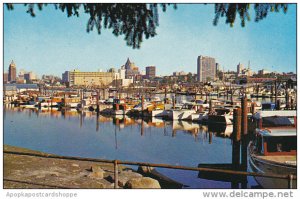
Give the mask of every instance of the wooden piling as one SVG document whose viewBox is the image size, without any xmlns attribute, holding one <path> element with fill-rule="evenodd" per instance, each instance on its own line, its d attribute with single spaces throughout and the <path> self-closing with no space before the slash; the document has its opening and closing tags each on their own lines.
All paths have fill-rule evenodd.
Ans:
<svg viewBox="0 0 300 199">
<path fill-rule="evenodd" d="M 293 111 L 294 107 L 294 100 L 291 96 L 290 105 L 290 107 Z"/>
<path fill-rule="evenodd" d="M 173 109 L 175 109 L 175 96 L 173 96 L 172 105 Z"/>
<path fill-rule="evenodd" d="M 259 85 L 257 85 L 256 92 L 257 97 L 256 97 L 258 100 L 259 90 Z"/>
<path fill-rule="evenodd" d="M 212 132 L 209 132 L 209 144 L 212 144 Z"/>
<path fill-rule="evenodd" d="M 118 187 L 118 160 L 114 160 L 114 188 L 117 189 Z"/>
<path fill-rule="evenodd" d="M 212 100 L 209 100 L 209 113 L 210 115 L 213 111 L 213 107 Z"/>
<path fill-rule="evenodd" d="M 233 116 L 233 131 L 232 136 L 233 134 L 233 140 L 236 141 L 240 141 L 241 137 L 241 119 L 242 119 L 241 115 L 242 113 L 241 108 L 236 108 L 238 109 L 234 109 Z"/>
<path fill-rule="evenodd" d="M 242 121 L 241 130 L 243 135 L 249 134 L 248 133 L 248 114 L 247 99 L 246 97 L 243 97 L 241 101 L 242 107 Z"/>
<path fill-rule="evenodd" d="M 97 107 L 96 108 L 96 112 L 99 113 L 100 112 L 99 103 L 99 90 L 96 90 L 97 95 L 96 98 L 96 103 Z"/>
<path fill-rule="evenodd" d="M 165 86 L 164 93 L 164 102 L 166 105 L 167 101 L 167 88 Z"/>
<path fill-rule="evenodd" d="M 276 110 L 280 110 L 280 106 L 281 102 L 279 98 L 277 101 L 276 99 L 276 107 L 275 105 L 276 109 Z"/>
<path fill-rule="evenodd" d="M 271 88 L 271 101 L 272 101 L 274 94 L 274 87 L 272 83 Z"/>
<path fill-rule="evenodd" d="M 141 105 L 142 107 L 141 106 L 142 113 L 143 115 L 144 107 L 144 96 L 142 94 L 141 101 Z"/>
<path fill-rule="evenodd" d="M 277 104 L 277 83 L 276 79 L 274 83 L 275 85 L 275 101 Z M 277 110 L 279 110 L 278 108 Z"/>
<path fill-rule="evenodd" d="M 231 88 L 231 105 L 233 105 L 233 90 Z"/>
<path fill-rule="evenodd" d="M 255 102 L 252 102 L 251 105 L 251 114 L 254 115 L 255 111 Z"/>
</svg>

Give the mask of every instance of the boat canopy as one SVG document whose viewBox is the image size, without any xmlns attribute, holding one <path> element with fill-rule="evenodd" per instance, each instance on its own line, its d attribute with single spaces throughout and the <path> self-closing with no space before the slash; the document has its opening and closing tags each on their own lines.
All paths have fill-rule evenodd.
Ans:
<svg viewBox="0 0 300 199">
<path fill-rule="evenodd" d="M 281 128 L 277 129 L 273 129 L 271 130 L 267 129 L 263 129 L 259 131 L 259 134 L 264 137 L 277 137 L 281 136 L 282 137 L 297 136 L 296 129 L 297 128 Z"/>
<path fill-rule="evenodd" d="M 280 116 L 274 116 L 270 117 L 263 117 L 262 120 L 263 127 L 294 127 L 294 125 L 288 117 Z"/>
<path fill-rule="evenodd" d="M 279 116 L 292 117 L 297 116 L 297 112 L 294 110 L 283 110 L 285 111 L 279 110 L 275 110 L 273 111 L 263 111 L 257 112 L 254 116 L 255 119 L 259 119 L 264 117 Z"/>
</svg>

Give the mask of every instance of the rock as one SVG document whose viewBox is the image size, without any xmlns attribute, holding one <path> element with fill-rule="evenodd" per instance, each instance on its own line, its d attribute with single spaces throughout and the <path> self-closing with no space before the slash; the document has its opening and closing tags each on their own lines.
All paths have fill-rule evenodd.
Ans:
<svg viewBox="0 0 300 199">
<path fill-rule="evenodd" d="M 90 184 L 88 188 L 92 188 L 93 189 L 98 188 L 102 189 L 100 188 L 105 188 L 104 184 L 99 182 L 95 182 L 92 184 Z"/>
<path fill-rule="evenodd" d="M 93 166 L 95 167 L 92 166 L 91 170 L 92 172 L 87 175 L 87 177 L 101 179 L 103 179 L 105 173 L 103 169 L 102 168 L 98 166 L 97 167 Z"/>
<path fill-rule="evenodd" d="M 70 166 L 75 167 L 79 167 L 79 165 L 78 164 L 74 164 L 74 163 Z"/>
<path fill-rule="evenodd" d="M 151 188 L 155 188 L 159 189 L 161 188 L 159 182 L 157 180 L 147 177 L 143 177 L 141 178 L 133 178 L 126 182 L 124 188 L 132 189 L 136 189 Z"/>
<path fill-rule="evenodd" d="M 49 174 L 54 177 L 59 177 L 59 173 L 57 172 L 50 172 Z"/>
<path fill-rule="evenodd" d="M 103 169 L 98 165 L 92 165 L 90 169 L 90 171 L 95 172 L 99 171 L 103 171 Z"/>
<path fill-rule="evenodd" d="M 137 171 L 141 173 L 151 173 L 151 171 L 155 168 L 148 166 L 139 166 Z"/>
<path fill-rule="evenodd" d="M 122 171 L 122 172 L 118 174 L 118 186 L 123 187 L 125 186 L 126 182 L 130 180 L 131 179 L 136 178 L 140 178 L 144 177 L 140 174 L 130 171 Z M 111 182 L 114 183 L 114 175 L 109 175 L 106 179 Z"/>
</svg>

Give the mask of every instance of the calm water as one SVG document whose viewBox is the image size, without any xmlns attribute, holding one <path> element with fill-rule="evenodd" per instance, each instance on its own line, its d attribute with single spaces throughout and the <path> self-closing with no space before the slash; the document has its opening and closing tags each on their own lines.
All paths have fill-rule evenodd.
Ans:
<svg viewBox="0 0 300 199">
<path fill-rule="evenodd" d="M 220 133 L 209 133 L 207 126 L 203 126 L 187 122 L 164 122 L 158 119 L 154 120 L 146 121 L 139 119 L 122 118 L 118 119 L 114 118 L 109 118 L 101 116 L 97 119 L 96 114 L 89 112 L 79 113 L 76 111 L 63 112 L 55 110 L 32 110 L 15 108 L 9 105 L 4 110 L 4 143 L 7 144 L 60 155 L 75 156 L 134 161 L 157 163 L 197 167 L 199 163 L 231 163 L 232 144 L 229 138 Z M 182 183 L 189 188 L 231 188 L 231 182 L 223 182 L 198 178 L 198 172 L 194 172 L 166 169 L 157 169 L 161 172 L 169 177 Z M 252 178 L 248 178 L 247 188 L 257 185 Z"/>
</svg>

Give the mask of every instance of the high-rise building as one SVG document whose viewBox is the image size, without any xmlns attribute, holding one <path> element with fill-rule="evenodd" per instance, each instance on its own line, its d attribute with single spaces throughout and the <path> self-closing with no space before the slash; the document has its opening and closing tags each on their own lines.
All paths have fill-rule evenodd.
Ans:
<svg viewBox="0 0 300 199">
<path fill-rule="evenodd" d="M 156 75 L 156 67 L 154 66 L 147 66 L 146 69 L 146 77 L 147 79 L 154 78 Z"/>
<path fill-rule="evenodd" d="M 216 72 L 220 71 L 220 67 L 219 63 L 216 63 Z"/>
<path fill-rule="evenodd" d="M 239 63 L 237 66 L 237 75 L 241 74 L 243 70 L 244 69 L 243 64 Z"/>
<path fill-rule="evenodd" d="M 198 56 L 197 61 L 197 80 L 200 82 L 204 82 L 211 81 L 215 80 L 216 74 L 216 65 L 215 58 L 210 57 L 200 55 L 202 56 Z"/>
<path fill-rule="evenodd" d="M 131 78 L 136 79 L 134 78 L 140 74 L 139 72 L 139 69 L 134 63 L 129 60 L 129 58 L 128 58 L 125 64 L 125 78 L 128 79 L 133 79 Z"/>
<path fill-rule="evenodd" d="M 11 82 L 16 82 L 16 66 L 13 60 L 12 60 L 11 64 L 9 66 L 8 81 Z"/>
</svg>

